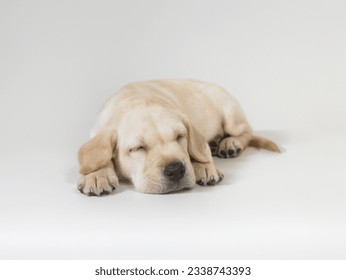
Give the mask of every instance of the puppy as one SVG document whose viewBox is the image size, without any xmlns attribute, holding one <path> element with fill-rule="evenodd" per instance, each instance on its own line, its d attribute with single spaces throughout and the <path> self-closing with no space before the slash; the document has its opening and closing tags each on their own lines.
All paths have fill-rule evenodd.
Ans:
<svg viewBox="0 0 346 280">
<path fill-rule="evenodd" d="M 99 196 L 110 193 L 118 186 L 118 178 L 129 180 L 137 190 L 146 193 L 160 194 L 193 188 L 196 183 L 200 185 L 215 185 L 223 179 L 223 173 L 214 166 L 212 156 L 231 158 L 236 157 L 248 146 L 279 152 L 277 145 L 269 140 L 253 135 L 251 127 L 247 121 L 239 104 L 232 96 L 221 87 L 208 83 L 191 80 L 158 80 L 130 84 L 121 89 L 117 94 L 110 98 L 101 112 L 91 133 L 91 139 L 80 148 L 78 155 L 81 175 L 78 184 L 78 188 L 83 194 Z"/>
</svg>

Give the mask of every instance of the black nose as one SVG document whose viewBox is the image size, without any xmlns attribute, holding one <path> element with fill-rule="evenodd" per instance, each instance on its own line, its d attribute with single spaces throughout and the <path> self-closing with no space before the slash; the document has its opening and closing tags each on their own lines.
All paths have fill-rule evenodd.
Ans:
<svg viewBox="0 0 346 280">
<path fill-rule="evenodd" d="M 174 161 L 167 165 L 166 166 L 164 170 L 164 176 L 168 179 L 173 181 L 177 181 L 181 179 L 184 175 L 186 170 L 185 167 L 181 161 Z"/>
</svg>

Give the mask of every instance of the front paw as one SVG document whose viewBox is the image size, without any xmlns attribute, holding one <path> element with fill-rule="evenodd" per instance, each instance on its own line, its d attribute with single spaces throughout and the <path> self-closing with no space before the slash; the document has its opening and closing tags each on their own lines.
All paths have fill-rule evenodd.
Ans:
<svg viewBox="0 0 346 280">
<path fill-rule="evenodd" d="M 118 179 L 113 168 L 111 167 L 105 167 L 101 169 L 86 175 L 81 175 L 79 179 L 78 185 L 78 189 L 80 192 L 89 196 L 99 196 L 111 193 L 118 185 Z"/>
<path fill-rule="evenodd" d="M 194 162 L 193 165 L 194 170 L 196 179 L 196 183 L 202 186 L 209 185 L 214 185 L 220 182 L 224 177 L 223 172 L 218 169 L 216 169 L 213 163 L 202 163 Z"/>
</svg>

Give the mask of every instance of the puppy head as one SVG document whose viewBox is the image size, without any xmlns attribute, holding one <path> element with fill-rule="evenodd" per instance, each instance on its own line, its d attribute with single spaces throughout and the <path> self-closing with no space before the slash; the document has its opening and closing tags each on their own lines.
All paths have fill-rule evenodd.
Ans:
<svg viewBox="0 0 346 280">
<path fill-rule="evenodd" d="M 123 117 L 118 128 L 118 140 L 115 158 L 115 167 L 123 177 L 131 180 L 137 190 L 147 193 L 167 193 L 187 188 L 193 188 L 195 185 L 195 177 L 192 165 L 190 160 L 204 161 L 208 161 L 205 150 L 207 146 L 201 135 L 185 120 L 177 114 L 164 109 L 160 107 L 152 107 L 150 108 L 142 108 L 138 110 L 129 110 Z"/>
</svg>

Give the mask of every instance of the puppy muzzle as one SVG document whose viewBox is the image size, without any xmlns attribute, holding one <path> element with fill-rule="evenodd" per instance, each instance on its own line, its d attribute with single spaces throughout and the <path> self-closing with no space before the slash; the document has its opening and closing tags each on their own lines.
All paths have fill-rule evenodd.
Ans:
<svg viewBox="0 0 346 280">
<path fill-rule="evenodd" d="M 169 180 L 175 182 L 177 182 L 184 177 L 186 170 L 185 166 L 184 165 L 181 161 L 175 161 L 166 165 L 163 172 L 164 177 Z"/>
</svg>

